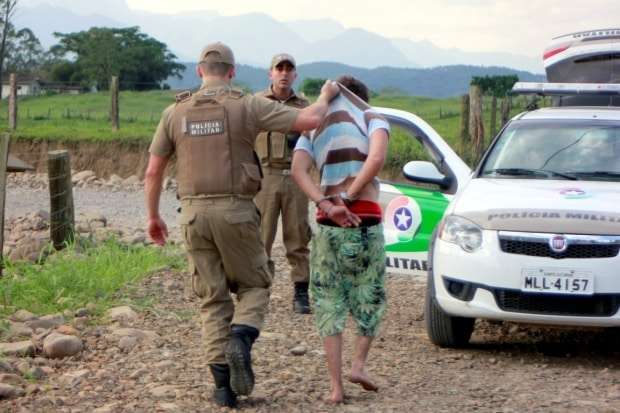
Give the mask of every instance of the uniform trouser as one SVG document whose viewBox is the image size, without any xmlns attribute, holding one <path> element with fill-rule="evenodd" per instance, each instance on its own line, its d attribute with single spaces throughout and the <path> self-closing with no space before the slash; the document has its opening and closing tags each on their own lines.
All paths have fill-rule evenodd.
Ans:
<svg viewBox="0 0 620 413">
<path fill-rule="evenodd" d="M 242 199 L 234 197 L 224 198 L 192 199 L 182 200 L 182 212 L 179 218 L 179 222 L 188 253 L 192 278 L 192 286 L 195 294 L 201 298 L 201 317 L 207 364 L 225 363 L 224 348 L 230 337 L 230 324 L 248 325 L 260 330 L 267 312 L 272 276 L 267 264 L 267 256 L 259 234 L 260 219 L 258 211 L 251 199 Z M 237 294 L 238 302 L 235 308 L 230 292 Z"/>
<path fill-rule="evenodd" d="M 261 231 L 262 239 L 269 257 L 269 267 L 274 272 L 274 264 L 270 257 L 277 230 L 278 218 L 282 213 L 282 226 L 283 241 L 286 251 L 286 256 L 291 267 L 290 275 L 292 282 L 309 282 L 309 253 L 308 244 L 311 238 L 311 231 L 308 221 L 308 198 L 295 183 L 290 175 L 283 175 L 276 172 L 271 172 L 268 168 L 262 181 L 261 190 L 256 196 L 255 201 L 261 213 Z"/>
</svg>

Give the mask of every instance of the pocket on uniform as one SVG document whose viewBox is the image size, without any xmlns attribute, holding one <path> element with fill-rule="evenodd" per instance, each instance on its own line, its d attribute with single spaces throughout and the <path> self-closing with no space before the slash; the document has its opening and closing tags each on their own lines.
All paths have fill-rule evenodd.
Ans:
<svg viewBox="0 0 620 413">
<path fill-rule="evenodd" d="M 200 232 L 197 223 L 198 215 L 194 212 L 184 212 L 179 215 L 176 222 L 179 224 L 184 241 L 188 250 L 194 250 L 204 248 L 206 247 L 206 241 Z"/>
<path fill-rule="evenodd" d="M 182 226 L 185 225 L 189 225 L 193 223 L 196 219 L 196 213 L 192 212 L 183 212 L 177 217 L 177 221 L 178 225 Z"/>
<path fill-rule="evenodd" d="M 192 286 L 192 289 L 195 295 L 200 298 L 204 298 L 207 293 L 207 285 L 204 279 L 203 279 L 198 271 L 198 269 L 194 263 L 192 258 L 189 258 L 190 270 Z"/>
<path fill-rule="evenodd" d="M 230 212 L 223 216 L 226 222 L 234 226 L 234 230 L 239 238 L 247 238 L 252 236 L 252 233 L 259 233 L 259 219 L 256 212 L 253 210 L 244 210 L 246 211 Z"/>
<path fill-rule="evenodd" d="M 256 152 L 261 162 L 267 161 L 269 155 L 268 150 L 268 132 L 261 132 L 258 136 L 256 140 L 255 146 Z"/>
<path fill-rule="evenodd" d="M 253 215 L 252 211 L 241 211 L 243 212 L 238 212 L 230 213 L 225 215 L 225 220 L 230 224 L 237 224 L 249 222 L 253 221 L 254 216 Z"/>
<path fill-rule="evenodd" d="M 269 288 L 272 284 L 272 273 L 269 267 L 268 262 L 268 258 L 266 254 L 262 254 L 255 257 L 252 262 L 252 266 L 255 270 L 255 273 L 259 276 L 265 287 Z"/>
<path fill-rule="evenodd" d="M 260 190 L 261 186 L 261 176 L 259 166 L 255 164 L 249 163 L 242 163 L 242 175 L 241 179 L 242 189 L 243 193 L 248 194 L 256 194 Z"/>
</svg>

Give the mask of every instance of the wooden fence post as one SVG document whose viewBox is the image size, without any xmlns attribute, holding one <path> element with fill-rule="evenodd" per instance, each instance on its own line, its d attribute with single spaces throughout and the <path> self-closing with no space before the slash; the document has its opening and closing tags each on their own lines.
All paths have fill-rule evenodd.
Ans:
<svg viewBox="0 0 620 413">
<path fill-rule="evenodd" d="M 113 76 L 111 82 L 110 86 L 111 100 L 111 108 L 110 115 L 112 126 L 112 131 L 117 132 L 120 126 L 119 123 L 119 82 L 117 76 Z"/>
<path fill-rule="evenodd" d="M 470 106 L 469 129 L 469 133 L 473 147 L 473 154 L 472 165 L 479 161 L 484 148 L 484 129 L 482 101 L 482 91 L 480 87 L 473 84 L 470 88 Z"/>
<path fill-rule="evenodd" d="M 505 96 L 502 101 L 500 111 L 501 113 L 501 127 L 503 128 L 509 120 L 511 110 L 512 102 L 511 98 L 509 96 Z"/>
<path fill-rule="evenodd" d="M 65 247 L 67 242 L 73 241 L 75 221 L 73 195 L 69 152 L 65 150 L 48 151 L 48 168 L 50 199 L 50 237 L 56 250 L 59 250 Z"/>
<path fill-rule="evenodd" d="M 469 95 L 463 95 L 461 98 L 461 118 L 459 138 L 459 144 L 458 148 L 460 156 L 467 162 L 468 154 L 470 147 L 469 122 L 470 108 L 470 104 Z"/>
<path fill-rule="evenodd" d="M 10 86 L 10 90 L 8 99 L 9 101 L 9 129 L 13 131 L 16 130 L 17 126 L 17 77 L 15 73 L 11 73 L 9 82 Z"/>
<path fill-rule="evenodd" d="M 491 110 L 490 127 L 490 136 L 492 140 L 494 138 L 497 131 L 497 98 L 496 96 L 492 96 Z"/>
<path fill-rule="evenodd" d="M 6 188 L 6 181 L 8 157 L 10 136 L 9 134 L 5 133 L 0 134 L 0 228 L 3 228 L 0 232 L 0 276 L 2 276 L 4 265 L 3 246 L 4 248 L 4 226 L 5 210 Z"/>
</svg>

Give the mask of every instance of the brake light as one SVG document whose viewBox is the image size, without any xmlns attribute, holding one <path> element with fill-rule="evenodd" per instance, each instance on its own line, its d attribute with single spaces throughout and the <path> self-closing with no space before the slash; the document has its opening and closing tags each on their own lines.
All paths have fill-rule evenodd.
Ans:
<svg viewBox="0 0 620 413">
<path fill-rule="evenodd" d="M 571 45 L 566 45 L 557 48 L 546 51 L 545 52 L 543 55 L 543 60 L 545 60 L 568 49 L 570 46 Z"/>
</svg>

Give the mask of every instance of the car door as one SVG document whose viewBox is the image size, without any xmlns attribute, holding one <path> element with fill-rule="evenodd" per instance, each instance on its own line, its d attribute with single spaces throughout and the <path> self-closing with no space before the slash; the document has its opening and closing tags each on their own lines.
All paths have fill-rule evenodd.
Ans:
<svg viewBox="0 0 620 413">
<path fill-rule="evenodd" d="M 383 211 L 383 218 L 386 254 L 386 265 L 389 272 L 417 276 L 426 276 L 428 248 L 433 231 L 441 219 L 452 197 L 470 178 L 471 170 L 431 126 L 419 117 L 405 111 L 386 108 L 374 108 L 387 118 L 393 130 L 397 130 L 413 140 L 413 144 L 420 145 L 424 148 L 424 158 L 429 161 L 414 162 L 413 169 L 404 168 L 404 175 L 409 179 L 404 182 L 395 182 L 381 181 L 380 201 Z M 433 179 L 425 179 L 424 174 L 412 175 L 419 167 L 435 169 L 437 181 Z"/>
</svg>

